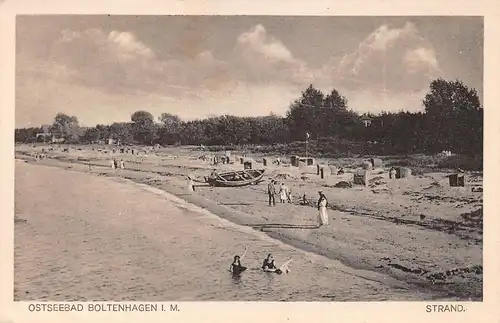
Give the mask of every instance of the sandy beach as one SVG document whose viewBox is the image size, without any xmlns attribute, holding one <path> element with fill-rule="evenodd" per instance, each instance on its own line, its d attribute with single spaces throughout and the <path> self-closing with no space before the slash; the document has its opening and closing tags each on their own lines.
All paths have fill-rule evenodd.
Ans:
<svg viewBox="0 0 500 323">
<path fill-rule="evenodd" d="M 189 292 L 156 293 L 147 288 L 144 293 L 121 293 L 95 289 L 89 294 L 81 289 L 83 285 L 72 283 L 80 289 L 64 293 L 60 269 L 53 269 L 52 280 L 40 277 L 34 280 L 35 272 L 28 270 L 26 264 L 37 267 L 44 261 L 54 262 L 47 255 L 52 245 L 59 243 L 75 258 L 80 250 L 105 246 L 113 264 L 101 264 L 102 268 L 125 268 L 122 273 L 129 278 L 138 274 L 126 262 L 139 256 L 151 262 L 150 273 L 142 273 L 153 286 L 159 286 L 152 281 L 162 281 L 162 267 L 170 256 L 160 247 L 169 243 L 155 222 L 169 221 L 167 227 L 182 235 L 177 228 L 200 228 L 198 236 L 210 234 L 211 227 L 197 216 L 175 216 L 179 211 L 158 211 L 165 207 L 165 197 L 131 186 L 131 182 L 172 194 L 215 215 L 210 221 L 220 218 L 238 230 L 224 233 L 225 239 L 216 243 L 216 253 L 201 261 L 202 265 L 217 258 L 217 266 L 230 260 L 233 253 L 247 243 L 279 243 L 279 247 L 302 255 L 299 259 L 313 257 L 317 272 L 299 261 L 295 266 L 314 277 L 316 288 L 325 292 L 314 292 L 314 287 L 294 286 L 299 292 L 284 290 L 280 297 L 289 300 L 328 300 L 328 289 L 336 300 L 378 300 L 368 282 L 377 286 L 381 299 L 405 300 L 418 299 L 482 299 L 482 194 L 471 190 L 481 179 L 480 175 L 470 173 L 467 187 L 448 187 L 445 173 L 429 173 L 402 180 L 389 180 L 384 167 L 371 171 L 369 187 L 335 188 L 335 184 L 352 173 L 347 166 L 345 175 L 320 179 L 312 169 L 269 166 L 266 170 L 265 183 L 239 188 L 210 188 L 200 182 L 193 194 L 188 194 L 186 175 L 191 175 L 201 182 L 214 166 L 199 158 L 205 153 L 179 148 L 148 151 L 137 156 L 115 152 L 114 156 L 125 159 L 126 170 L 112 170 L 109 166 L 111 151 L 104 153 L 88 147 L 71 148 L 68 152 L 58 149 L 46 152 L 47 158 L 37 160 L 32 156 L 43 147 L 17 146 L 16 158 L 27 161 L 16 166 L 16 244 L 16 297 L 20 299 L 64 299 L 77 296 L 109 300 L 143 296 L 152 299 L 166 295 L 173 299 L 181 298 L 230 300 L 216 292 L 212 297 Z M 284 182 L 292 189 L 294 203 L 267 206 L 266 183 L 269 177 Z M 329 211 L 330 225 L 316 229 L 317 210 L 312 206 L 319 188 L 325 192 L 331 205 Z M 54 287 L 47 288 L 47 295 L 27 295 L 37 283 L 59 285 L 59 295 L 54 295 Z M 134 231 L 139 231 L 155 248 L 132 239 Z M 132 250 L 123 250 L 118 238 L 124 234 L 123 241 L 135 241 Z M 359 283 L 347 280 L 340 272 L 349 272 L 348 276 L 363 282 L 359 292 L 351 289 Z M 244 168 L 238 163 L 217 166 L 219 171 Z M 60 236 L 54 235 L 55 223 L 69 224 L 64 221 L 74 221 L 71 227 L 58 228 Z M 298 200 L 304 193 L 312 201 L 309 206 L 299 205 Z M 188 248 L 195 259 L 204 253 L 202 243 L 199 250 Z M 60 204 L 56 207 L 43 206 L 49 196 Z M 252 300 L 252 293 L 234 296 L 239 300 Z M 85 279 L 93 267 L 89 265 L 78 277 Z M 52 184 L 51 191 L 35 185 L 48 185 L 42 178 Z M 68 270 L 68 262 L 58 265 L 74 275 L 74 270 Z M 109 185 L 118 185 L 109 198 Z M 153 250 L 160 250 L 159 255 L 147 256 Z M 113 277 L 112 287 L 121 279 Z M 198 259 L 190 265 L 201 266 Z M 325 267 L 343 269 L 325 271 Z M 67 275 L 68 285 L 74 277 Z M 96 263 L 90 257 L 86 264 Z M 127 179 L 127 183 L 120 183 L 120 178 Z M 50 172 L 62 173 L 58 177 Z M 259 263 L 258 256 L 253 262 Z"/>
</svg>

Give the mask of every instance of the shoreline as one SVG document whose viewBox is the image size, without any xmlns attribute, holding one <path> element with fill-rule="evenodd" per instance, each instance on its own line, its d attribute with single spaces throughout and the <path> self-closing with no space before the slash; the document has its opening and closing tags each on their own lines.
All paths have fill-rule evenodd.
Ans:
<svg viewBox="0 0 500 323">
<path fill-rule="evenodd" d="M 262 231 L 267 237 L 301 250 L 319 255 L 338 262 L 359 274 L 363 273 L 363 277 L 388 284 L 397 288 L 408 288 L 412 290 L 430 292 L 435 296 L 435 300 L 455 299 L 482 300 L 482 296 L 467 297 L 463 294 L 437 284 L 433 284 L 421 279 L 415 279 L 416 276 L 384 268 L 376 268 L 356 259 L 356 255 L 348 255 L 338 251 L 326 248 L 322 248 L 321 243 L 317 244 L 307 241 L 307 230 L 294 230 L 279 228 L 259 228 L 252 224 L 256 219 L 252 215 L 218 203 L 197 194 L 189 194 L 185 189 L 181 189 L 182 185 L 178 180 L 170 178 L 166 183 L 159 184 L 155 182 L 144 183 L 144 179 L 140 176 L 136 177 L 117 173 L 100 173 L 94 172 L 93 176 L 106 176 L 114 180 L 132 182 L 145 188 L 150 188 L 154 190 L 159 190 L 184 201 L 219 218 L 241 227 L 249 227 L 249 230 Z M 53 165 L 39 164 L 44 166 L 60 168 L 69 162 L 51 159 Z M 80 166 L 87 166 L 78 162 L 71 163 L 70 171 L 85 172 L 85 169 L 74 169 Z M 16 157 L 16 160 L 30 161 Z"/>
<path fill-rule="evenodd" d="M 15 296 L 17 300 L 58 301 L 76 300 L 87 301 L 163 301 L 167 300 L 232 301 L 422 301 L 435 299 L 432 294 L 416 291 L 403 284 L 391 286 L 389 278 L 373 273 L 354 270 L 336 261 L 291 246 L 248 227 L 240 226 L 159 189 L 125 179 L 91 176 L 81 172 L 16 162 L 18 210 L 15 233 L 17 240 L 15 251 Z M 268 252 L 273 252 L 279 263 L 292 258 L 291 275 L 276 276 L 262 272 L 259 264 Z M 245 245 L 250 247 L 244 263 L 249 266 L 247 274 L 236 280 L 226 270 L 235 252 L 241 251 Z M 54 243 L 60 244 L 60 252 L 54 252 Z M 197 270 L 202 265 L 206 271 Z"/>
</svg>

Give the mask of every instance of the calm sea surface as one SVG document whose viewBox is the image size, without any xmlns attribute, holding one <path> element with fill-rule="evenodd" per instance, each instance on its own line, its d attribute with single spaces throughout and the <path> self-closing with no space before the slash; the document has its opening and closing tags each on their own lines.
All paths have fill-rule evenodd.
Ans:
<svg viewBox="0 0 500 323">
<path fill-rule="evenodd" d="M 260 301 L 358 301 L 381 300 L 420 300 L 431 296 L 395 286 L 382 276 L 372 276 L 343 266 L 335 261 L 285 245 L 249 228 L 237 226 L 171 196 L 142 188 L 138 185 L 82 173 L 16 162 L 15 199 L 16 217 L 27 221 L 15 221 L 15 300 L 27 300 L 182 301 Z M 285 276 L 261 272 L 260 266 L 267 253 L 273 253 L 278 264 L 292 257 L 291 273 Z M 242 253 L 246 245 L 250 249 L 242 263 L 250 268 L 236 279 L 227 270 L 234 255 Z"/>
</svg>

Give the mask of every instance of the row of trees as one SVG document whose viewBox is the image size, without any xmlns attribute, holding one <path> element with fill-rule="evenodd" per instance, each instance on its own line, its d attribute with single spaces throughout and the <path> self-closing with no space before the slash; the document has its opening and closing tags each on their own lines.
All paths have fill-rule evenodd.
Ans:
<svg viewBox="0 0 500 323">
<path fill-rule="evenodd" d="M 360 115 L 348 109 L 348 100 L 335 89 L 326 95 L 311 85 L 303 91 L 301 97 L 291 104 L 285 118 L 274 115 L 259 117 L 239 117 L 227 115 L 192 121 L 184 121 L 172 114 L 164 113 L 156 120 L 148 111 L 137 111 L 131 117 L 131 122 L 102 125 L 84 129 L 79 127 L 77 118 L 60 113 L 55 118 L 50 130 L 54 134 L 72 143 L 89 143 L 112 138 L 125 144 L 134 143 L 149 145 L 157 143 L 163 145 L 182 144 L 227 145 L 256 144 L 260 145 L 304 141 L 307 135 L 313 140 L 328 138 L 361 142 L 368 142 L 389 147 L 395 152 L 435 152 L 443 150 L 465 153 L 482 153 L 483 111 L 476 90 L 469 88 L 460 81 L 448 81 L 438 79 L 431 82 L 429 91 L 423 101 L 425 112 L 417 113 L 404 112 L 369 115 L 371 122 L 370 126 L 365 126 Z M 16 129 L 16 141 L 24 142 L 32 140 L 40 129 L 31 128 L 27 129 Z"/>
</svg>

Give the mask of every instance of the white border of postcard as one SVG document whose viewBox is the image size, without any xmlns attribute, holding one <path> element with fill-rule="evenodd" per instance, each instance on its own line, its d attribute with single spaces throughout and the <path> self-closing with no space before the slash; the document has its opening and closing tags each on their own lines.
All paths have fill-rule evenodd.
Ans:
<svg viewBox="0 0 500 323">
<path fill-rule="evenodd" d="M 500 2 L 493 0 L 467 1 L 407 0 L 293 1 L 268 0 L 264 1 L 218 0 L 205 1 L 199 0 L 157 0 L 108 0 L 66 1 L 62 0 L 14 1 L 0 0 L 0 46 L 1 50 L 0 71 L 0 153 L 1 158 L 0 177 L 1 216 L 0 233 L 1 240 L 0 269 L 0 323 L 43 322 L 135 322 L 139 321 L 156 322 L 253 322 L 261 320 L 268 322 L 395 322 L 425 322 L 446 320 L 450 322 L 498 322 L 500 315 L 500 285 L 498 281 L 500 270 L 500 218 L 498 209 L 500 156 L 499 151 L 500 125 L 500 91 L 498 87 L 500 67 Z M 451 313 L 426 313 L 426 306 L 434 302 L 350 302 L 344 303 L 312 302 L 308 303 L 234 302 L 177 302 L 179 311 L 140 313 L 109 312 L 103 313 L 81 312 L 29 312 L 27 302 L 13 302 L 13 259 L 14 151 L 13 146 L 14 138 L 15 14 L 63 14 L 194 15 L 336 15 L 361 16 L 437 15 L 484 16 L 485 29 L 484 48 L 484 106 L 485 110 L 484 191 L 484 301 L 475 303 L 461 303 L 467 311 Z M 165 307 L 170 308 L 170 303 L 164 303 Z"/>
</svg>

